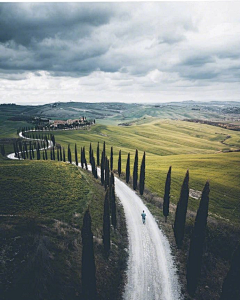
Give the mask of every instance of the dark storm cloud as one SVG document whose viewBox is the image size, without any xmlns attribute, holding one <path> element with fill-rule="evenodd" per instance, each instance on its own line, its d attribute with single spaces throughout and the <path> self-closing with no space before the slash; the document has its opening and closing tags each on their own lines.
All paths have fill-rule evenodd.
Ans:
<svg viewBox="0 0 240 300">
<path fill-rule="evenodd" d="M 76 4 L 57 3 L 47 4 L 43 3 L 39 4 L 33 4 L 1 3 L 0 8 L 0 68 L 12 70 L 39 70 L 73 72 L 85 73 L 94 70 L 97 66 L 94 58 L 103 55 L 108 49 L 109 45 L 109 41 L 101 42 L 97 36 L 90 37 L 95 29 L 108 23 L 115 13 L 111 6 L 100 4 L 90 5 L 86 3 Z"/>
<path fill-rule="evenodd" d="M 176 23 L 165 16 L 165 12 L 158 4 L 154 4 L 80 3 L 69 4 L 65 3 L 42 3 L 38 4 L 26 3 L 1 3 L 0 8 L 0 69 L 21 71 L 26 70 L 44 70 L 56 75 L 64 73 L 69 76 L 85 75 L 97 70 L 108 72 L 117 72 L 125 69 L 132 74 L 139 75 L 144 75 L 158 65 L 157 58 L 163 51 L 167 51 L 166 47 L 182 42 L 186 39 L 185 32 L 197 30 L 190 17 L 181 18 L 176 14 Z M 164 30 L 161 23 L 155 22 L 156 17 L 160 20 L 166 20 Z M 174 13 L 170 7 L 169 12 Z M 154 13 L 155 6 L 157 9 Z"/>
<path fill-rule="evenodd" d="M 96 4 L 93 6 L 89 7 L 89 4 L 85 3 L 78 4 L 54 3 L 49 4 L 43 3 L 38 4 L 32 3 L 19 4 L 17 3 L 0 3 L 0 42 L 4 43 L 11 40 L 15 41 L 17 44 L 28 45 L 33 42 L 40 41 L 45 38 L 52 38 L 56 36 L 62 39 L 72 39 L 85 36 L 90 33 L 93 27 L 108 23 L 113 12 L 109 6 Z"/>
</svg>

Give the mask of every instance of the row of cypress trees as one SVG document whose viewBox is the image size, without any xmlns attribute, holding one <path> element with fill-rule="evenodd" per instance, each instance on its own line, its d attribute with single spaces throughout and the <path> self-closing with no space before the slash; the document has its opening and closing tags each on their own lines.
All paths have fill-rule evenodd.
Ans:
<svg viewBox="0 0 240 300">
<path fill-rule="evenodd" d="M 194 296 L 201 273 L 202 259 L 203 255 L 207 223 L 209 200 L 209 193 L 210 191 L 209 182 L 207 181 L 203 189 L 191 237 L 186 269 L 187 269 L 186 278 L 187 276 L 187 288 L 189 295 Z M 182 247 L 184 236 L 187 211 L 189 195 L 189 170 L 187 170 L 181 189 L 180 195 L 175 214 L 175 218 L 173 227 L 175 239 L 178 248 Z M 220 300 L 239 299 L 240 293 L 240 287 L 237 278 L 240 278 L 240 244 L 239 244 L 233 256 L 231 267 L 224 281 Z M 167 217 L 169 214 L 170 190 L 171 182 L 171 167 L 170 165 L 167 175 L 165 185 L 165 189 L 163 201 L 163 214 L 165 218 L 165 222 L 167 222 Z"/>
<path fill-rule="evenodd" d="M 138 186 L 139 187 L 139 191 L 141 195 L 143 195 L 145 183 L 145 159 L 146 155 L 144 151 L 140 169 L 140 173 L 139 184 L 138 183 L 138 150 L 136 149 L 134 162 L 133 171 L 133 189 L 136 190 Z M 126 166 L 126 183 L 129 183 L 130 177 L 130 153 L 128 153 L 127 161 Z M 119 151 L 118 166 L 118 171 L 119 177 L 121 174 L 121 150 Z"/>
<path fill-rule="evenodd" d="M 207 181 L 203 189 L 201 198 L 195 221 L 193 232 L 190 240 L 190 244 L 188 257 L 187 264 L 187 289 L 190 295 L 193 296 L 196 290 L 201 271 L 202 258 L 204 245 L 207 220 L 208 213 L 209 195 L 210 190 L 209 186 L 209 182 Z M 179 199 L 175 213 L 175 218 L 173 227 L 174 235 L 177 247 L 180 248 L 182 247 L 184 236 L 189 194 L 189 170 L 187 170 L 181 189 Z M 170 190 L 171 180 L 171 165 L 168 171 L 166 180 L 165 185 L 165 189 L 163 201 L 163 214 L 165 218 L 165 222 L 167 222 L 167 217 L 169 214 Z"/>
</svg>

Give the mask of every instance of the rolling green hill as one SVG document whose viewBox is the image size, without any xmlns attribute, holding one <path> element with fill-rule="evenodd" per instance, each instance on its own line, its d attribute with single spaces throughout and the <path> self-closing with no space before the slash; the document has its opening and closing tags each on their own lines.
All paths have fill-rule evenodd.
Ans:
<svg viewBox="0 0 240 300">
<path fill-rule="evenodd" d="M 22 299 L 28 300 L 37 299 L 81 299 L 81 255 L 82 251 L 81 230 L 84 211 L 89 207 L 92 219 L 92 229 L 94 237 L 94 244 L 97 284 L 99 299 L 116 299 L 120 298 L 123 281 L 123 272 L 126 260 L 126 236 L 124 222 L 118 207 L 118 228 L 112 235 L 113 245 L 110 256 L 111 260 L 106 260 L 103 254 L 102 237 L 103 207 L 105 192 L 99 181 L 95 180 L 90 173 L 67 163 L 48 161 L 16 161 L 0 159 L 0 188 L 1 192 L 0 209 L 0 246 L 1 250 L 0 259 L 1 275 L 0 279 L 1 299 L 5 300 Z"/>
<path fill-rule="evenodd" d="M 76 142 L 80 152 L 80 147 L 85 146 L 87 154 L 88 152 L 90 141 L 96 154 L 97 142 L 101 144 L 105 141 L 108 156 L 110 156 L 110 147 L 113 146 L 114 150 L 114 168 L 117 169 L 118 151 L 122 149 L 122 167 L 124 172 L 128 152 L 131 152 L 131 173 L 133 168 L 134 155 L 136 147 L 139 151 L 140 161 L 144 150 L 147 154 L 146 159 L 146 184 L 147 188 L 163 197 L 165 180 L 169 165 L 172 165 L 172 180 L 171 201 L 175 204 L 178 200 L 181 186 L 186 170 L 189 169 L 190 173 L 190 188 L 194 190 L 201 191 L 206 180 L 210 180 L 211 192 L 210 213 L 230 220 L 234 222 L 239 222 L 240 212 L 239 199 L 240 189 L 239 185 L 240 173 L 238 166 L 240 162 L 240 152 L 231 152 L 239 149 L 240 145 L 240 132 L 232 131 L 212 126 L 181 121 L 165 120 L 158 120 L 147 124 L 130 126 L 110 126 L 98 125 L 94 126 L 89 130 L 67 131 L 61 131 L 55 132 L 56 141 L 66 148 L 69 143 L 73 147 Z M 190 208 L 195 210 L 198 205 L 198 200 L 194 199 L 190 199 Z"/>
</svg>

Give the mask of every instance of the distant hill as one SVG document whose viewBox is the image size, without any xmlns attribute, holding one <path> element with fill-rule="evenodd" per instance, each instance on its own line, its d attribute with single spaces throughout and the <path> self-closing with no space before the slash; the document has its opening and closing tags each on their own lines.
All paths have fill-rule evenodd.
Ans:
<svg viewBox="0 0 240 300">
<path fill-rule="evenodd" d="M 100 120 L 101 123 L 110 121 L 117 124 L 122 122 L 131 121 L 141 118 L 145 118 L 152 117 L 164 119 L 191 119 L 220 120 L 224 120 L 235 121 L 239 119 L 240 113 L 240 102 L 220 102 L 216 101 L 208 102 L 195 102 L 190 100 L 190 101 L 148 104 L 139 104 L 133 103 L 129 104 L 125 103 L 96 103 L 74 102 L 58 102 L 49 104 L 33 106 L 8 105 L 4 104 L 0 105 L 1 115 L 3 114 L 10 117 L 16 115 L 24 121 L 31 116 L 43 117 L 53 119 L 64 119 L 77 118 L 83 116 L 87 117 L 87 119 L 93 119 Z"/>
</svg>

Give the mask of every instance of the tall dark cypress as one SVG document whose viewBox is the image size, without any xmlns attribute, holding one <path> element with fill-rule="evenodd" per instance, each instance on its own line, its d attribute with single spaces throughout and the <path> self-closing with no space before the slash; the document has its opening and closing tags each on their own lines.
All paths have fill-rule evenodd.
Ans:
<svg viewBox="0 0 240 300">
<path fill-rule="evenodd" d="M 71 151 L 70 146 L 68 143 L 68 160 L 71 165 L 72 162 Z"/>
<path fill-rule="evenodd" d="M 40 160 L 40 146 L 38 141 L 37 148 L 37 160 Z M 23 151 L 23 153 L 24 153 L 24 152 Z"/>
<path fill-rule="evenodd" d="M 173 227 L 176 243 L 178 248 L 181 248 L 184 236 L 186 217 L 189 194 L 189 171 L 187 170 L 182 186 L 179 200 L 177 206 L 175 216 L 174 227 Z"/>
<path fill-rule="evenodd" d="M 17 149 L 16 144 L 14 141 L 13 145 L 15 156 L 16 158 L 17 156 Z M 5 153 L 5 149 L 3 144 L 1 147 L 1 153 L 4 157 Z"/>
<path fill-rule="evenodd" d="M 76 142 L 75 145 L 75 158 L 76 166 L 78 166 L 78 160 L 77 147 Z"/>
<path fill-rule="evenodd" d="M 102 150 L 101 163 L 101 183 L 103 186 L 105 181 L 105 177 L 104 170 L 105 172 L 105 167 L 104 160 L 105 162 L 104 158 L 104 154 Z"/>
<path fill-rule="evenodd" d="M 109 204 L 109 189 L 107 189 L 105 196 L 104 206 L 103 223 L 103 239 L 104 251 L 107 256 L 109 255 L 110 247 L 110 221 Z"/>
<path fill-rule="evenodd" d="M 118 174 L 120 178 L 121 172 L 121 150 L 119 150 L 119 154 L 118 163 Z"/>
<path fill-rule="evenodd" d="M 83 151 L 83 149 L 81 146 L 81 166 L 83 170 L 84 164 Z"/>
<path fill-rule="evenodd" d="M 48 160 L 47 149 L 45 149 L 45 160 Z"/>
<path fill-rule="evenodd" d="M 100 154 L 99 143 L 98 141 L 97 150 L 97 166 L 101 165 L 100 164 Z"/>
<path fill-rule="evenodd" d="M 97 178 L 97 172 L 95 160 L 94 156 L 92 156 L 92 165 L 91 163 L 92 169 L 92 173 L 95 178 Z"/>
<path fill-rule="evenodd" d="M 145 152 L 144 152 L 141 165 L 140 173 L 139 188 L 140 194 L 143 195 L 145 184 L 145 166 L 146 156 Z"/>
<path fill-rule="evenodd" d="M 53 154 L 52 152 L 53 156 L 53 160 L 55 160 L 55 148 L 54 146 L 52 150 Z"/>
<path fill-rule="evenodd" d="M 114 170 L 113 169 L 113 147 L 111 147 L 110 160 L 110 171 Z"/>
<path fill-rule="evenodd" d="M 62 152 L 62 147 L 60 145 L 60 161 L 63 161 Z"/>
<path fill-rule="evenodd" d="M 170 165 L 165 184 L 165 191 L 163 201 L 163 214 L 165 218 L 165 222 L 167 222 L 167 217 L 169 214 L 169 210 L 170 194 L 171 178 L 171 167 Z"/>
<path fill-rule="evenodd" d="M 85 156 L 85 161 L 84 162 L 86 170 L 88 170 L 88 167 L 86 158 Z"/>
<path fill-rule="evenodd" d="M 130 153 L 128 153 L 128 156 L 126 166 L 126 183 L 128 183 L 130 178 Z"/>
<path fill-rule="evenodd" d="M 114 228 L 115 230 L 116 228 L 117 223 L 116 216 L 116 202 L 115 191 L 115 187 L 116 186 L 112 185 L 111 192 L 111 218 L 112 224 Z"/>
<path fill-rule="evenodd" d="M 28 143 L 24 142 L 24 146 L 27 159 L 28 157 L 28 151 L 27 144 Z"/>
<path fill-rule="evenodd" d="M 94 253 L 93 244 L 93 234 L 91 228 L 91 217 L 89 211 L 90 210 L 87 210 L 84 215 L 83 224 L 81 231 L 82 241 L 82 276 L 82 295 L 84 300 L 96 300 L 97 296 L 96 281 L 96 270 Z"/>
<path fill-rule="evenodd" d="M 228 273 L 223 283 L 221 296 L 219 300 L 239 300 L 240 298 L 240 286 L 239 282 L 240 274 L 240 244 L 239 242 L 238 246 L 233 255 L 230 268 Z"/>
<path fill-rule="evenodd" d="M 63 146 L 63 161 L 66 162 L 66 158 L 65 149 Z"/>
<path fill-rule="evenodd" d="M 138 151 L 136 148 L 135 157 L 134 163 L 133 176 L 133 188 L 135 191 L 137 187 L 138 173 Z"/>
<path fill-rule="evenodd" d="M 89 161 L 91 165 L 92 163 L 92 146 L 90 142 L 89 153 Z"/>
<path fill-rule="evenodd" d="M 94 166 L 94 173 L 93 174 L 96 179 L 98 178 L 97 169 L 96 162 L 95 161 L 95 157 L 93 156 L 92 158 Z"/>
<path fill-rule="evenodd" d="M 105 142 L 104 140 L 103 147 L 103 156 L 105 160 L 106 154 L 106 147 Z"/>
<path fill-rule="evenodd" d="M 105 182 L 104 180 L 105 190 L 106 190 L 109 185 L 109 161 L 107 157 L 105 159 Z"/>
<path fill-rule="evenodd" d="M 57 160 L 60 161 L 60 159 L 59 148 L 57 148 Z"/>
<path fill-rule="evenodd" d="M 201 272 L 202 258 L 204 245 L 206 228 L 207 224 L 208 211 L 209 201 L 209 193 L 210 191 L 209 186 L 209 182 L 206 182 L 202 194 L 201 199 L 197 213 L 193 230 L 190 242 L 189 252 L 187 264 L 187 288 L 190 295 L 193 296 L 195 293 Z M 228 298 L 231 299 L 233 298 Z"/>
</svg>

